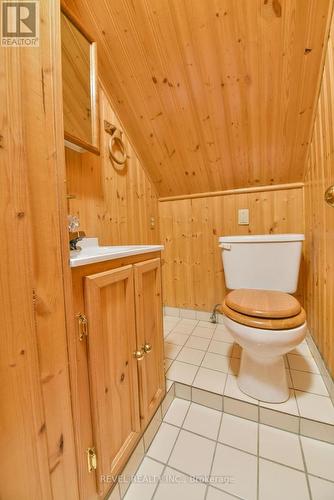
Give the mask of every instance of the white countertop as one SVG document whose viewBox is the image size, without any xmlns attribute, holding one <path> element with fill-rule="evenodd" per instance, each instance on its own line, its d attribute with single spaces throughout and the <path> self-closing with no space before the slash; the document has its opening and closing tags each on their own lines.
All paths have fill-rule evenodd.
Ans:
<svg viewBox="0 0 334 500">
<path fill-rule="evenodd" d="M 80 252 L 72 251 L 70 253 L 70 267 L 76 267 L 88 264 L 116 259 L 141 254 L 160 251 L 164 249 L 164 245 L 134 245 L 112 246 L 99 246 L 97 238 L 84 238 L 83 240 L 78 242 L 78 247 L 82 248 Z"/>
</svg>

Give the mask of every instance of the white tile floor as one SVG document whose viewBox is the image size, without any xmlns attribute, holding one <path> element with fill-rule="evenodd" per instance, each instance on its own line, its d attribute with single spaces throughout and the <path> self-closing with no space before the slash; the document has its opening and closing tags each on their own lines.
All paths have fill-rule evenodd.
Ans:
<svg viewBox="0 0 334 500">
<path fill-rule="evenodd" d="M 125 500 L 224 500 L 236 498 L 247 500 L 280 500 L 284 498 L 288 500 L 334 500 L 334 445 L 301 436 L 237 417 L 177 398 L 172 403 L 125 496 Z"/>
<path fill-rule="evenodd" d="M 334 408 L 318 368 L 305 341 L 286 357 L 286 367 L 290 388 L 290 398 L 287 402 L 280 404 L 269 404 L 258 401 L 242 393 L 237 386 L 236 378 L 239 368 L 241 350 L 223 324 L 213 324 L 208 321 L 208 314 L 203 312 L 201 316 L 193 311 L 187 311 L 188 318 L 165 315 L 164 320 L 165 350 L 165 366 L 167 379 L 185 384 L 256 405 L 272 410 L 328 424 L 334 425 Z M 173 313 L 173 309 L 167 308 L 167 312 Z"/>
</svg>

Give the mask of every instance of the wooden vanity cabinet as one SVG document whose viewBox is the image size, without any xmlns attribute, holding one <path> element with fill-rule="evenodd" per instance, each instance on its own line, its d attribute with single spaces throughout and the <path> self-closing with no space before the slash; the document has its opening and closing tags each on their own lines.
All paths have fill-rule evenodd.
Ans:
<svg viewBox="0 0 334 500">
<path fill-rule="evenodd" d="M 152 253 L 120 260 L 82 266 L 72 270 L 75 314 L 78 320 L 76 338 L 70 349 L 75 348 L 76 362 L 71 370 L 72 390 L 76 391 L 73 408 L 76 427 L 77 449 L 83 499 L 102 498 L 112 486 L 111 477 L 120 473 L 165 394 L 163 349 L 161 279 L 161 265 L 159 256 L 151 259 Z M 88 471 L 88 450 L 96 454 L 96 470 Z M 79 314 L 87 320 L 87 325 L 82 325 Z"/>
<path fill-rule="evenodd" d="M 88 359 L 91 387 L 91 401 L 94 435 L 94 441 L 97 457 L 97 476 L 109 475 L 117 475 L 137 441 L 140 430 L 138 389 L 137 362 L 132 353 L 136 350 L 135 314 L 134 303 L 133 272 L 132 265 L 87 276 L 84 280 L 85 311 L 89 324 L 88 345 Z"/>
<path fill-rule="evenodd" d="M 165 380 L 163 367 L 164 363 L 163 348 L 162 319 L 161 276 L 161 272 L 160 259 L 154 259 L 140 263 L 134 265 L 136 318 L 137 345 L 146 352 L 142 360 L 138 363 L 140 408 L 141 429 L 144 429 L 155 412 L 164 394 L 165 386 Z"/>
</svg>

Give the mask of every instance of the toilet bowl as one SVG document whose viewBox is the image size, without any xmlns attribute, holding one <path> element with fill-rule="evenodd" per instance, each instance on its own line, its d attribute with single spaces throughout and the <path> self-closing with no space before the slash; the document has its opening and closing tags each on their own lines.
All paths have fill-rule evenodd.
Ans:
<svg viewBox="0 0 334 500">
<path fill-rule="evenodd" d="M 289 392 L 283 356 L 297 346 L 305 338 L 306 328 L 305 313 L 296 299 L 289 295 L 281 292 L 249 290 L 237 290 L 227 295 L 220 310 L 224 315 L 224 324 L 239 345 L 243 348 L 238 379 L 239 388 L 248 395 L 258 400 L 274 403 L 283 402 L 289 398 Z M 285 306 L 279 309 L 275 304 L 285 302 Z M 256 307 L 254 307 L 254 296 L 256 296 Z"/>
<path fill-rule="evenodd" d="M 307 329 L 305 312 L 296 298 L 291 295 L 297 287 L 303 235 L 292 235 L 263 235 L 238 237 L 221 237 L 219 241 L 222 249 L 226 285 L 233 290 L 227 294 L 221 307 L 224 324 L 236 341 L 242 348 L 241 361 L 237 381 L 241 391 L 257 400 L 273 403 L 280 403 L 289 399 L 289 390 L 283 356 L 301 343 L 305 337 Z"/>
</svg>

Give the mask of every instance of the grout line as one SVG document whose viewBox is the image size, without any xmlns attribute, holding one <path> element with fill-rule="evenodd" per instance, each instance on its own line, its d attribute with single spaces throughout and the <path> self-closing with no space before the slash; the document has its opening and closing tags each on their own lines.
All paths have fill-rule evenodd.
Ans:
<svg viewBox="0 0 334 500">
<path fill-rule="evenodd" d="M 175 424 L 170 423 L 165 421 L 167 424 L 185 431 L 194 435 L 208 440 L 232 449 L 246 454 L 251 456 L 260 458 L 269 462 L 288 468 L 297 472 L 307 473 L 306 466 L 304 462 L 304 468 L 305 470 L 294 467 L 285 463 L 276 461 L 265 456 L 261 456 L 259 452 L 260 433 L 260 423 L 252 421 L 258 425 L 257 450 L 256 454 L 220 441 L 218 438 L 220 433 L 221 423 L 219 429 L 217 439 L 213 439 L 183 427 L 180 427 Z M 309 473 L 311 475 L 320 479 L 325 479 L 325 478 Z M 295 433 L 283 430 L 282 432 L 287 432 L 295 436 L 297 435 Z M 212 410 L 215 411 L 220 411 L 222 414 L 221 421 L 225 412 L 218 410 Z M 334 484 L 334 480 L 326 479 L 329 482 Z M 265 424 L 261 424 L 267 427 L 271 427 Z M 187 416 L 190 406 L 189 407 L 186 416 Z M 183 424 L 186 418 L 185 416 Z M 190 477 L 194 477 L 188 474 Z M 181 470 L 178 472 L 182 472 Z"/>
<path fill-rule="evenodd" d="M 231 445 L 224 442 L 219 441 L 218 437 L 215 439 L 205 436 L 187 428 L 182 427 L 183 430 L 194 435 L 198 437 L 204 438 L 212 442 L 218 443 L 238 451 L 245 453 L 254 457 L 256 454 L 237 447 Z M 181 428 L 177 425 L 166 421 L 163 423 L 165 423 L 174 427 L 179 428 Z M 210 410 L 219 412 L 223 414 L 227 413 L 220 410 L 216 410 L 206 407 L 204 407 Z M 255 423 L 257 423 L 253 421 L 249 421 Z M 193 404 L 197 404 L 199 403 L 195 403 Z M 220 432 L 220 428 L 219 426 L 219 430 Z M 218 435 L 219 437 L 219 433 L 218 431 Z M 221 421 L 220 424 L 218 425 L 221 425 Z M 204 405 L 199 405 L 202 406 Z M 243 417 L 238 417 L 241 418 Z"/>
<path fill-rule="evenodd" d="M 223 398 L 225 398 L 224 394 L 225 396 L 226 387 L 228 379 L 228 373 L 225 380 L 225 382 L 223 391 L 222 400 L 222 411 L 224 412 L 225 403 L 225 399 Z"/>
<path fill-rule="evenodd" d="M 301 417 L 302 419 L 301 411 L 299 407 L 298 401 L 296 395 L 294 387 L 293 389 L 290 390 L 293 392 L 293 393 L 296 403 L 299 419 L 299 435 L 300 433 L 300 427 Z"/>
<path fill-rule="evenodd" d="M 214 411 L 220 411 L 221 417 L 218 431 L 216 440 L 207 437 L 184 428 L 183 426 L 187 415 L 185 417 L 182 424 L 182 429 L 186 432 L 190 433 L 202 438 L 216 443 L 215 449 L 210 470 L 210 476 L 211 474 L 218 444 L 220 444 L 228 448 L 230 448 L 254 457 L 257 456 L 249 452 L 232 446 L 225 443 L 221 443 L 219 440 L 219 436 L 223 418 L 224 412 L 219 410 Z M 188 474 L 180 470 L 180 471 L 174 467 L 171 468 L 185 474 L 189 477 L 196 479 L 196 477 Z M 223 492 L 230 494 L 230 492 L 216 487 L 215 490 Z M 215 487 L 207 482 L 208 488 L 210 486 Z M 240 498 L 237 496 L 232 494 L 236 498 Z M 187 413 L 190 409 L 190 405 Z M 205 405 L 200 405 L 203 406 Z M 172 425 L 174 424 L 169 424 Z"/>
<path fill-rule="evenodd" d="M 192 483 L 194 484 L 194 481 L 198 484 L 206 485 L 208 487 L 206 488 L 211 487 L 217 491 L 221 493 L 226 493 L 239 500 L 245 500 L 240 497 L 236 495 L 221 489 L 216 486 L 213 485 L 196 479 L 196 477 L 189 474 L 183 471 L 164 463 L 157 460 L 155 459 L 151 459 L 154 460 L 162 465 L 166 465 L 165 470 L 167 467 L 169 468 L 176 472 L 185 476 L 190 479 L 192 479 Z M 151 497 L 151 500 L 153 500 L 153 497 Z M 176 499 L 174 500 L 178 500 L 180 499 Z M 163 472 L 162 475 L 163 477 Z"/>
<path fill-rule="evenodd" d="M 302 444 L 301 436 L 299 434 L 298 439 L 299 445 L 301 450 L 302 458 L 304 466 L 305 473 L 307 485 L 310 500 L 312 500 L 312 495 L 309 481 L 307 467 L 306 461 Z"/>
<path fill-rule="evenodd" d="M 192 366 L 196 366 L 200 368 L 203 368 L 211 370 L 216 372 L 221 373 L 229 374 L 229 372 L 224 372 L 220 370 L 202 365 L 202 361 L 199 365 L 195 363 L 191 363 L 187 361 L 180 360 L 176 358 L 172 360 L 171 358 L 166 358 L 164 359 L 169 359 L 174 362 L 174 361 L 178 361 L 178 362 L 187 364 Z M 232 359 L 239 359 L 237 358 L 229 358 L 225 356 L 221 356 L 226 358 L 230 361 Z M 203 359 L 204 361 L 204 358 Z"/>
<path fill-rule="evenodd" d="M 182 430 L 189 433 L 193 434 L 204 439 L 206 439 L 216 443 L 211 465 L 210 470 L 209 477 L 211 473 L 216 453 L 216 451 L 218 444 L 221 444 L 218 440 L 222 420 L 224 412 L 219 412 L 222 414 L 220 418 L 220 422 L 217 434 L 217 439 L 215 440 L 206 437 L 184 428 L 183 426 L 188 414 L 191 405 L 190 405 L 187 412 L 185 417 L 184 417 L 180 431 Z M 207 484 L 207 490 L 210 483 L 198 481 L 196 477 L 182 471 L 176 468 L 169 465 L 167 466 L 181 473 L 186 475 L 186 476 L 194 479 L 201 484 Z M 214 488 L 220 491 L 222 491 L 228 493 L 226 490 L 222 490 L 218 488 Z M 241 497 L 235 496 L 235 498 L 239 498 Z M 176 442 L 175 443 L 173 449 L 175 448 Z M 227 446 L 231 448 L 233 448 L 233 447 L 226 445 Z M 215 410 L 218 411 L 220 410 Z"/>
<path fill-rule="evenodd" d="M 291 466 L 259 455 L 259 458 L 278 465 L 288 468 L 297 472 L 301 472 L 308 475 L 325 481 L 331 484 L 334 484 L 334 480 L 331 480 L 327 478 L 322 477 L 312 473 L 306 472 L 306 467 L 304 464 L 305 470 L 299 469 Z M 193 478 L 195 477 L 181 470 L 177 469 L 158 459 L 150 456 L 146 456 L 150 459 L 163 465 L 166 465 L 171 468 L 189 477 Z M 253 454 L 247 451 L 233 446 L 218 440 L 217 443 L 229 448 L 245 453 L 252 456 L 258 456 L 255 454 Z M 180 429 L 198 436 L 209 440 L 214 442 L 216 441 L 207 437 L 188 430 L 189 429 L 180 428 Z M 223 491 L 211 484 L 208 486 L 211 486 L 219 491 Z M 179 427 L 174 424 L 170 424 L 169 422 L 164 422 L 175 427 Z M 233 495 L 238 498 L 240 498 L 237 495 Z M 258 442 L 259 440 L 259 432 L 258 434 Z M 266 425 L 265 423 L 261 425 Z M 284 432 L 289 432 L 288 430 Z M 145 458 L 146 454 L 145 455 L 143 458 Z"/>
<path fill-rule="evenodd" d="M 204 368 L 211 369 L 211 370 L 223 373 L 231 374 L 230 369 L 230 365 L 228 371 L 229 372 L 223 372 L 214 368 L 203 367 L 203 361 L 206 355 L 207 354 L 212 352 L 208 350 L 210 346 L 210 344 L 206 350 L 193 348 L 197 350 L 200 350 L 205 353 L 202 361 L 200 365 L 183 361 L 178 360 L 178 357 L 184 347 L 191 348 L 191 347 L 186 346 L 186 343 L 179 347 L 181 347 L 180 351 L 174 359 L 173 361 L 177 361 L 186 363 L 192 365 L 196 366 L 200 366 Z M 292 387 L 288 387 L 293 391 L 293 393 L 296 400 L 295 390 L 305 393 L 310 394 L 314 394 L 326 398 L 330 399 L 329 395 L 318 394 L 308 391 L 304 391 L 300 389 L 296 389 L 292 382 Z M 212 353 L 229 359 L 229 365 L 232 359 L 240 359 L 233 356 L 226 356 L 222 354 L 218 353 Z M 236 343 L 232 344 L 224 341 L 213 339 L 212 336 L 210 340 L 205 337 L 200 337 L 210 341 L 210 343 L 214 340 L 218 342 L 222 342 L 226 344 L 234 345 Z M 290 364 L 288 358 L 286 357 L 287 362 L 288 366 L 284 368 L 289 371 L 290 377 L 292 381 Z M 320 375 L 315 373 L 302 370 L 293 370 L 296 371 L 300 371 L 304 373 L 310 373 L 314 375 Z M 300 411 L 297 402 L 298 412 L 299 416 L 301 417 Z M 193 334 L 192 333 L 190 334 L 183 334 L 189 337 Z M 294 354 L 297 356 L 303 357 L 305 356 L 298 354 Z M 181 332 L 175 332 L 178 333 L 183 333 Z M 194 327 L 193 332 L 196 327 Z M 213 333 L 214 336 L 215 329 Z M 173 345 L 178 345 L 177 343 Z"/>
<path fill-rule="evenodd" d="M 301 429 L 301 423 L 303 416 L 302 418 L 301 412 L 299 408 L 298 402 L 296 396 L 294 388 L 293 390 L 296 402 L 299 418 L 298 425 L 298 434 L 300 437 Z"/>
<path fill-rule="evenodd" d="M 246 419 L 242 419 L 252 422 L 256 423 L 258 427 L 257 448 L 257 452 L 253 453 L 243 449 L 224 442 L 219 441 L 219 437 L 221 425 L 221 423 L 224 413 L 230 415 L 223 411 L 210 408 L 200 404 L 209 410 L 216 411 L 222 413 L 221 420 L 219 426 L 219 430 L 217 435 L 217 439 L 214 439 L 184 427 L 183 426 L 190 407 L 188 408 L 186 416 L 183 420 L 182 427 L 172 423 L 165 421 L 163 422 L 174 427 L 179 428 L 196 436 L 204 438 L 212 442 L 218 443 L 223 445 L 227 447 L 241 452 L 251 456 L 256 456 L 263 459 L 299 472 L 307 472 L 305 467 L 305 471 L 282 462 L 268 458 L 268 457 L 260 455 L 259 448 L 260 435 L 260 422 L 256 422 Z M 274 428 L 283 432 L 287 432 L 292 435 L 296 437 L 296 434 L 292 432 L 280 429 Z M 267 427 L 272 427 L 266 424 L 261 424 Z M 330 482 L 334 482 L 334 481 L 328 480 Z M 199 404 L 198 402 L 193 404 Z M 242 417 L 236 417 L 239 418 L 244 418 Z"/>
<path fill-rule="evenodd" d="M 225 411 L 221 411 L 222 414 L 220 420 L 220 424 L 216 440 L 211 439 L 206 436 L 201 435 L 183 428 L 184 423 L 190 409 L 192 402 L 192 390 L 193 386 L 190 384 L 191 397 L 188 409 L 183 419 L 181 427 L 175 425 L 165 421 L 162 418 L 159 428 L 157 432 L 159 431 L 162 422 L 175 427 L 179 429 L 175 442 L 169 455 L 166 463 L 161 462 L 158 460 L 148 456 L 146 451 L 144 454 L 136 470 L 137 472 L 142 463 L 145 457 L 149 458 L 164 465 L 163 474 L 167 467 L 169 461 L 179 437 L 182 430 L 193 434 L 216 443 L 215 449 L 212 461 L 210 471 L 210 475 L 212 470 L 217 448 L 219 442 L 218 440 L 219 434 L 224 412 Z M 288 413 L 283 412 L 270 408 L 270 410 L 280 414 L 296 417 L 299 419 L 299 432 L 298 437 L 302 452 L 303 461 L 304 465 L 306 478 L 310 497 L 312 499 L 308 475 L 324 480 L 332 484 L 334 483 L 334 481 L 311 474 L 307 473 L 307 468 L 303 450 L 301 440 L 300 430 L 301 418 L 304 418 L 313 422 L 328 425 L 330 426 L 332 424 L 318 420 L 308 419 L 300 414 L 300 411 L 297 399 L 295 393 L 295 388 L 292 386 L 291 390 L 296 401 L 298 412 L 298 416 Z M 264 406 L 260 406 L 259 402 L 257 402 L 258 410 L 258 420 L 257 424 L 258 428 L 257 449 L 257 459 L 258 463 L 257 470 L 257 499 L 259 496 L 259 459 L 262 458 L 266 460 L 291 469 L 297 471 L 301 472 L 300 470 L 290 466 L 264 457 L 260 457 L 259 450 L 259 444 L 260 434 L 259 430 L 260 422 L 260 415 L 259 417 L 260 408 L 267 408 Z M 228 344 L 232 343 L 221 341 L 222 340 L 213 339 L 213 336 L 219 322 L 213 330 L 211 338 L 195 336 L 193 337 L 202 338 L 209 340 L 209 345 L 206 350 L 198 349 L 204 353 L 204 358 L 208 351 L 211 342 L 214 340 L 218 342 L 223 342 Z M 319 375 L 319 373 L 311 372 L 304 370 L 299 370 L 291 367 L 288 357 L 286 356 L 288 366 L 286 367 L 291 377 L 291 370 L 294 370 L 305 373 L 308 373 L 312 375 Z M 224 397 L 227 381 L 227 376 L 231 373 L 219 372 L 221 371 L 205 367 L 205 368 L 225 374 L 226 376 L 224 387 L 223 395 L 219 394 L 223 401 L 223 410 L 224 410 Z M 183 318 L 181 317 L 174 317 L 178 320 L 173 327 L 168 333 L 165 338 L 165 341 L 168 341 L 166 337 L 170 335 Z M 188 336 L 188 340 L 198 325 L 200 320 L 193 320 L 197 321 L 190 333 L 186 334 L 182 332 L 174 332 L 181 334 Z M 224 443 L 221 443 L 225 446 L 253 456 L 255 455 L 251 453 Z M 202 365 L 203 359 L 200 365 L 195 365 L 182 361 L 184 363 L 194 366 L 198 366 L 194 379 L 196 377 L 199 370 Z M 331 397 L 305 391 L 299 391 L 311 394 L 315 394 L 322 397 L 331 399 L 329 398 Z M 155 489 L 151 498 L 155 496 L 158 487 L 161 481 L 159 481 Z M 213 353 L 228 358 L 230 363 L 233 356 L 225 356 L 218 353 Z M 299 356 L 303 358 L 311 356 L 306 356 L 302 354 L 296 353 L 292 353 L 296 356 Z M 209 392 L 211 394 L 217 394 L 212 392 L 202 388 L 198 388 L 205 392 Z M 181 473 L 189 477 L 193 477 L 182 471 L 178 471 Z M 209 488 L 209 484 L 208 483 L 206 488 L 205 499 Z M 245 402 L 245 401 L 235 398 L 231 398 L 237 401 Z M 219 489 L 214 486 L 210 485 L 213 488 L 219 491 L 224 491 Z M 177 358 L 171 360 L 172 362 L 169 368 L 171 367 L 174 362 Z M 180 346 L 181 348 L 180 353 L 185 346 L 185 345 Z M 312 353 L 312 358 L 316 363 L 316 361 Z M 173 381 L 174 385 L 178 381 Z M 290 432 L 285 429 L 283 430 L 286 432 Z M 188 385 L 181 382 L 180 383 L 184 385 Z M 171 467 L 173 470 L 178 470 L 172 467 Z M 321 372 L 320 371 L 320 375 L 323 379 Z M 243 418 L 243 417 L 239 415 L 239 418 Z M 130 482 L 127 492 L 131 484 Z M 240 497 L 235 496 L 236 499 Z M 214 411 L 220 411 L 219 409 Z M 205 405 L 201 405 L 205 407 Z M 174 398 L 175 400 L 175 393 Z M 327 441 L 324 442 L 328 443 Z M 161 412 L 161 406 L 160 409 Z M 118 486 L 119 489 L 119 483 Z"/>
<path fill-rule="evenodd" d="M 141 466 L 144 459 L 146 457 L 163 465 L 164 469 L 162 470 L 161 477 L 163 477 L 167 467 L 168 467 L 188 477 L 196 479 L 196 477 L 170 466 L 168 463 L 173 452 L 182 430 L 216 443 L 216 444 L 213 456 L 209 475 L 211 475 L 212 470 L 217 448 L 219 443 L 222 444 L 228 448 L 234 449 L 252 456 L 257 456 L 257 499 L 259 498 L 259 459 L 262 458 L 268 461 L 288 468 L 298 472 L 303 472 L 306 477 L 310 499 L 312 499 L 307 470 L 305 459 L 300 436 L 298 438 L 302 453 L 304 467 L 305 471 L 295 468 L 286 464 L 269 459 L 265 457 L 260 457 L 259 449 L 260 431 L 260 422 L 257 423 L 258 430 L 257 445 L 257 455 L 255 455 L 245 450 L 237 448 L 225 443 L 220 443 L 219 438 L 224 412 L 219 410 L 213 410 L 216 411 L 220 411 L 221 415 L 217 433 L 217 437 L 215 440 L 189 430 L 183 427 L 191 407 L 192 402 L 189 400 L 189 406 L 187 410 L 180 426 L 167 422 L 163 419 L 161 423 L 164 423 L 172 426 L 178 429 L 178 433 L 174 444 L 168 457 L 166 462 L 163 462 L 155 458 L 149 456 L 145 453 L 137 469 Z M 198 482 L 201 484 L 206 484 L 205 498 L 207 498 L 208 491 L 210 486 L 218 491 L 224 491 L 229 494 L 231 493 L 216 487 L 207 482 L 206 483 Z M 157 484 L 151 498 L 153 500 L 154 497 L 158 488 L 161 483 L 161 478 L 157 483 Z M 310 475 L 329 482 L 333 485 L 333 481 L 311 474 Z M 240 498 L 237 496 L 232 494 L 236 498 Z M 175 399 L 182 399 L 180 398 L 174 398 Z"/>
<path fill-rule="evenodd" d="M 308 421 L 314 422 L 316 424 L 331 426 L 331 424 L 322 420 L 309 419 L 309 418 L 303 416 L 301 413 L 295 391 L 297 391 L 312 395 L 321 396 L 321 397 L 331 399 L 329 394 L 325 395 L 314 393 L 307 391 L 303 391 L 295 388 L 293 382 L 292 383 L 293 387 L 289 387 L 294 398 L 295 399 L 298 413 L 298 415 L 291 413 L 282 412 L 282 411 L 278 409 L 268 408 L 265 406 L 261 406 L 259 401 L 257 402 L 258 410 L 258 426 L 260 423 L 260 408 L 268 409 L 280 415 L 292 416 L 293 417 L 298 418 L 298 435 L 300 440 L 301 424 L 301 420 L 302 418 Z M 291 371 L 295 371 L 309 374 L 310 377 L 317 375 L 321 377 L 324 382 L 323 374 L 322 374 L 320 368 L 318 373 L 306 370 L 300 370 L 292 367 L 289 359 L 287 355 L 284 355 L 288 365 L 284 368 L 288 370 L 289 375 L 292 381 Z M 224 401 L 227 378 L 230 373 L 230 366 L 226 377 L 223 395 L 216 393 L 212 393 L 213 392 L 202 388 L 198 388 L 205 392 L 209 392 L 223 397 L 223 411 L 224 409 Z M 311 351 L 311 356 L 300 353 L 290 353 L 297 357 L 298 356 L 303 359 L 312 358 L 318 367 L 316 359 Z M 209 345 L 205 351 L 205 355 L 209 352 L 208 350 L 211 342 L 214 340 L 218 342 L 224 342 L 224 341 L 213 339 L 213 336 L 219 323 L 217 323 L 216 327 L 213 331 L 211 339 L 206 339 L 210 341 Z M 206 369 L 210 369 L 221 373 L 225 373 L 214 369 L 205 367 Z M 275 428 L 290 432 L 285 429 L 279 427 L 275 427 Z M 237 401 L 246 402 L 237 398 L 232 398 Z M 229 361 L 231 364 L 232 357 L 225 356 L 231 361 Z M 191 399 L 192 397 L 192 386 L 191 384 Z M 185 345 L 181 346 L 181 351 L 185 346 Z M 327 443 L 334 444 L 327 441 L 323 441 Z M 288 467 L 290 467 L 284 464 L 279 464 Z M 200 366 L 202 368 L 203 359 Z M 240 414 L 238 418 L 243 418 Z M 223 356 L 223 355 L 218 353 L 214 353 Z M 198 370 L 197 371 L 195 377 L 197 376 Z M 262 425 L 268 425 L 267 423 Z M 312 439 L 316 439 L 313 436 Z"/>
<path fill-rule="evenodd" d="M 147 455 L 147 452 L 150 449 L 151 445 L 153 442 L 161 427 L 163 420 L 162 420 L 160 424 L 159 428 L 155 434 L 154 438 L 153 438 L 151 443 L 149 447 L 148 446 L 148 450 L 144 452 L 144 455 L 140 462 L 140 463 L 133 475 L 133 477 L 136 477 L 136 475 L 142 464 L 145 458 L 149 458 L 149 459 L 164 465 L 164 463 L 159 460 L 157 460 Z M 134 484 L 132 480 L 131 479 L 130 483 L 125 492 L 125 494 L 123 497 L 120 495 L 121 500 L 123 500 L 126 496 L 132 484 Z M 151 497 L 152 499 L 154 494 L 158 486 L 159 482 L 158 480 L 156 487 L 155 487 Z M 163 474 L 163 469 L 162 472 Z"/>
<path fill-rule="evenodd" d="M 213 458 L 212 456 L 211 466 L 209 472 L 209 477 L 211 477 L 212 471 L 216 456 L 216 453 L 219 441 L 218 441 L 222 425 L 223 417 L 224 413 L 225 412 L 221 411 L 220 421 L 219 424 L 217 434 L 216 444 L 214 449 Z M 207 499 L 207 495 L 209 490 L 209 483 L 206 488 L 204 499 L 205 500 Z"/>
<path fill-rule="evenodd" d="M 197 375 L 199 370 L 196 371 L 195 377 L 191 383 L 191 384 L 183 382 L 177 380 L 173 380 L 174 383 L 179 383 L 187 386 L 191 388 L 189 389 L 195 388 L 211 394 L 229 398 L 242 403 L 246 403 L 254 406 L 258 406 L 260 413 L 261 408 L 271 411 L 275 413 L 279 416 L 287 416 L 293 417 L 298 419 L 298 435 L 300 432 L 301 419 L 308 421 L 315 424 L 325 425 L 331 427 L 334 429 L 334 425 L 328 422 L 329 421 L 311 419 L 300 414 L 300 410 L 298 404 L 297 398 L 295 394 L 295 390 L 293 388 L 289 388 L 293 395 L 293 397 L 296 402 L 298 414 L 287 412 L 280 409 L 275 409 L 261 404 L 261 402 L 254 400 L 254 403 L 232 396 L 225 394 L 226 385 L 228 380 L 228 376 L 235 376 L 229 372 L 221 372 L 217 370 L 213 370 L 210 368 L 204 367 L 200 365 L 199 368 L 204 368 L 210 370 L 226 375 L 226 380 L 223 394 L 217 393 L 205 388 L 192 385 Z M 272 425 L 272 426 L 282 430 L 286 430 L 285 428 Z M 333 444 L 331 441 L 327 441 L 323 439 L 319 440 Z M 198 366 L 183 362 L 181 363 L 189 364 L 192 366 Z M 167 371 L 170 369 L 173 363 L 172 363 Z M 260 419 L 260 414 L 259 412 L 258 417 Z M 236 415 L 242 417 L 243 419 L 242 415 Z M 270 425 L 269 423 L 264 425 Z M 311 436 L 305 436 L 308 437 L 313 437 Z"/>
<path fill-rule="evenodd" d="M 296 400 L 295 392 L 294 391 L 296 390 L 310 394 L 315 394 L 320 396 L 329 398 L 329 395 L 323 395 L 306 391 L 301 390 L 294 387 L 293 383 L 292 382 L 292 387 L 288 387 L 293 391 L 293 393 Z M 235 358 L 231 353 L 231 356 L 226 356 L 222 354 L 218 353 L 212 353 L 229 359 L 230 364 L 232 359 L 241 359 L 239 358 Z M 287 356 L 286 355 L 287 365 L 289 365 L 284 367 L 289 371 L 289 374 L 292 381 L 290 364 Z M 211 341 L 214 340 L 218 342 L 222 342 L 226 344 L 229 344 L 233 346 L 235 342 L 232 344 L 228 342 L 223 341 L 214 339 L 213 338 L 209 339 L 206 338 L 206 339 Z M 188 347 L 186 343 L 179 347 L 181 347 L 180 351 L 174 359 L 174 361 L 177 360 L 180 353 L 184 347 Z M 204 359 L 206 355 L 207 354 L 212 352 L 208 350 L 210 346 L 210 343 L 208 347 L 206 350 L 200 349 L 196 349 L 205 352 Z M 205 367 L 203 365 L 203 359 L 200 365 L 200 366 L 215 371 L 221 371 L 210 367 L 211 368 Z M 319 375 L 317 374 L 312 372 L 308 372 L 303 370 L 293 370 L 296 371 L 300 371 L 304 373 L 310 373 L 314 375 Z M 183 361 L 182 362 L 193 365 L 198 366 L 196 364 Z M 296 356 L 305 357 L 304 355 L 300 354 L 295 354 Z M 224 373 L 231 374 L 229 366 L 228 372 L 221 372 Z M 299 417 L 300 416 L 301 417 L 298 405 L 297 403 Z M 193 334 L 184 334 L 189 337 Z M 206 337 L 199 337 L 201 338 L 205 338 Z M 196 327 L 192 330 L 193 333 L 193 331 Z M 213 334 L 214 336 L 214 331 Z M 174 344 L 177 345 L 179 344 Z"/>
<path fill-rule="evenodd" d="M 168 463 L 171 456 L 173 452 L 180 435 L 182 428 L 183 427 L 180 427 L 176 438 L 173 446 L 169 454 L 165 464 L 164 468 L 162 472 L 162 478 L 164 475 L 165 471 L 168 466 Z M 155 495 L 160 484 L 161 482 L 161 478 L 157 483 L 156 487 L 152 496 L 151 499 L 152 500 L 154 499 Z M 182 426 L 188 414 L 191 405 L 191 401 L 182 421 Z M 152 440 L 152 442 L 151 445 L 153 442 Z"/>
<path fill-rule="evenodd" d="M 307 473 L 308 476 L 314 477 L 325 481 L 331 484 L 334 484 L 334 479 L 332 480 L 330 480 L 330 479 L 315 475 L 316 474 L 311 473 Z"/>
<path fill-rule="evenodd" d="M 243 416 L 240 414 L 230 413 L 229 411 L 225 411 L 224 409 L 224 413 L 239 418 L 241 418 L 250 422 L 258 423 L 258 420 L 255 420 L 251 418 Z M 228 396 L 224 396 L 224 398 L 227 397 L 235 401 L 245 403 L 243 404 L 250 405 L 256 407 L 256 405 L 252 405 L 251 403 L 247 403 L 243 401 L 237 400 Z M 266 423 L 265 425 L 267 425 Z"/>
<path fill-rule="evenodd" d="M 302 392 L 304 393 L 318 396 L 331 400 L 331 398 L 327 395 L 328 396 L 314 392 L 312 392 L 300 389 L 296 387 L 292 387 L 290 388 L 295 390 L 294 391 Z M 309 372 L 303 372 L 306 373 L 311 373 Z M 312 374 L 315 375 L 317 374 Z"/>
<path fill-rule="evenodd" d="M 206 351 L 206 352 L 202 360 L 200 367 L 223 373 L 229 374 L 230 372 L 230 368 L 231 360 L 234 359 L 240 359 L 238 358 L 234 358 L 231 356 L 227 356 L 217 353 Z M 211 354 L 222 357 L 222 358 L 226 358 L 228 362 L 228 370 L 227 372 L 220 370 L 219 370 L 216 368 L 205 366 L 204 367 L 203 363 L 207 354 Z"/>
<path fill-rule="evenodd" d="M 285 467 L 294 471 L 299 472 L 306 474 L 305 470 L 301 469 L 299 469 L 290 465 L 280 462 L 278 462 L 272 459 L 266 457 L 260 456 L 258 458 L 275 464 L 280 466 Z"/>
<path fill-rule="evenodd" d="M 190 401 L 192 401 L 192 389 L 193 385 L 192 385 L 194 382 L 200 369 L 200 367 L 199 365 L 196 371 L 195 375 L 190 386 L 190 399 L 191 397 Z"/>
<path fill-rule="evenodd" d="M 210 487 L 217 491 L 221 493 L 225 493 L 232 497 L 233 498 L 240 500 L 245 500 L 240 497 L 236 495 L 231 493 L 232 492 L 228 492 L 225 490 L 223 490 L 211 484 L 208 484 L 208 486 L 207 490 L 209 490 L 209 486 Z"/>
</svg>

